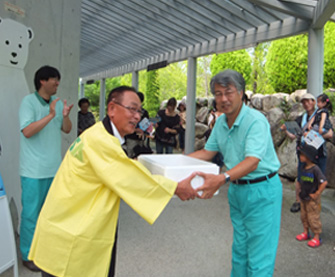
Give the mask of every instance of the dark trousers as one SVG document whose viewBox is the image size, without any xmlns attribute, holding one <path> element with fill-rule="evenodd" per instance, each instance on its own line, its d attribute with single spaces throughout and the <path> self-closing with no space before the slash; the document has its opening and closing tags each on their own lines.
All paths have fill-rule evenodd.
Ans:
<svg viewBox="0 0 335 277">
<path fill-rule="evenodd" d="M 116 263 L 117 239 L 118 231 L 118 227 L 117 227 L 115 235 L 115 239 L 112 251 L 111 258 L 110 266 L 108 275 L 106 276 L 110 277 L 114 277 L 115 273 Z M 41 271 L 42 275 L 42 277 L 57 277 L 55 276 L 43 271 Z"/>
</svg>

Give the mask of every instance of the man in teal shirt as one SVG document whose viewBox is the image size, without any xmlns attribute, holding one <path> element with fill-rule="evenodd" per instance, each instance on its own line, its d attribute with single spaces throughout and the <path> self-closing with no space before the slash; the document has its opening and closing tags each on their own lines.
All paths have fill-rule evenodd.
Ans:
<svg viewBox="0 0 335 277">
<path fill-rule="evenodd" d="M 203 192 L 201 198 L 211 198 L 216 191 L 224 184 L 231 182 L 228 193 L 231 220 L 234 230 L 232 252 L 232 269 L 231 276 L 243 276 L 247 277 L 254 276 L 260 277 L 273 275 L 276 254 L 280 230 L 282 194 L 282 185 L 277 172 L 280 166 L 273 144 L 269 124 L 266 118 L 259 112 L 246 106 L 243 102 L 243 96 L 245 92 L 245 80 L 241 74 L 232 70 L 226 70 L 213 77 L 210 84 L 217 106 L 224 114 L 218 118 L 204 149 L 194 152 L 190 156 L 209 161 L 219 152 L 223 155 L 227 171 L 222 174 L 216 175 L 198 172 L 198 175 L 205 179 L 205 184 L 197 190 Z"/>
<path fill-rule="evenodd" d="M 71 130 L 72 126 L 69 116 L 71 109 L 73 105 L 68 106 L 65 99 L 64 104 L 55 96 L 61 77 L 59 71 L 55 68 L 48 66 L 43 66 L 35 73 L 34 82 L 36 91 L 23 98 L 19 111 L 20 129 L 20 171 L 22 194 L 22 207 L 20 231 L 20 249 L 24 266 L 33 271 L 39 271 L 32 261 L 28 261 L 28 256 L 38 216 L 50 186 L 61 162 L 61 131 L 68 134 Z"/>
</svg>

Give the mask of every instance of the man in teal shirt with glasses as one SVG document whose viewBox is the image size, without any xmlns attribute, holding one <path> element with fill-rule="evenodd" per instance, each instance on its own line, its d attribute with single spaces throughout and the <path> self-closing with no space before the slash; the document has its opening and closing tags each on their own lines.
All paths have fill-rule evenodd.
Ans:
<svg viewBox="0 0 335 277">
<path fill-rule="evenodd" d="M 241 74 L 233 70 L 226 70 L 219 73 L 212 78 L 210 85 L 217 104 L 217 109 L 225 113 L 218 118 L 204 149 L 194 152 L 190 156 L 209 161 L 219 152 L 223 155 L 227 171 L 222 174 L 216 175 L 198 172 L 198 175 L 205 179 L 204 185 L 197 190 L 202 192 L 201 198 L 208 199 L 224 184 L 231 182 L 228 193 L 231 220 L 234 230 L 232 252 L 232 269 L 231 276 L 243 276 L 247 277 L 254 276 L 272 276 L 274 268 L 280 229 L 282 194 L 282 185 L 277 172 L 280 166 L 273 144 L 269 123 L 263 114 L 246 106 L 243 102 L 243 96 L 245 92 L 245 80 Z"/>
</svg>

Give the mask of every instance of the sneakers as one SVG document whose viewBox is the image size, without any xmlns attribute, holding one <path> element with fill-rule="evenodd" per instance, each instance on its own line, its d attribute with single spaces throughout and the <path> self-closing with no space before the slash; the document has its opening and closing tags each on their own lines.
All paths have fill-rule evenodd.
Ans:
<svg viewBox="0 0 335 277">
<path fill-rule="evenodd" d="M 315 248 L 320 246 L 322 242 L 321 239 L 317 240 L 318 239 L 313 239 L 309 241 L 307 245 L 310 247 Z"/>
<path fill-rule="evenodd" d="M 305 233 L 302 233 L 298 235 L 297 234 L 296 239 L 299 241 L 304 241 L 310 239 L 310 235 Z"/>
<path fill-rule="evenodd" d="M 290 209 L 291 212 L 294 213 L 301 211 L 300 210 L 300 203 L 298 202 L 294 202 Z"/>
</svg>

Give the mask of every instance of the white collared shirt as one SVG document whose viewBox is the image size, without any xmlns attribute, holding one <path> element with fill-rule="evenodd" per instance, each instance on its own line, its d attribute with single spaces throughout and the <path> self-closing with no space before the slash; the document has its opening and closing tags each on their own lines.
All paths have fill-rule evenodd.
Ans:
<svg viewBox="0 0 335 277">
<path fill-rule="evenodd" d="M 114 136 L 119 140 L 121 145 L 122 145 L 126 142 L 125 141 L 124 137 L 121 137 L 121 136 L 115 125 L 114 125 L 112 121 L 110 121 L 113 131 Z"/>
</svg>

